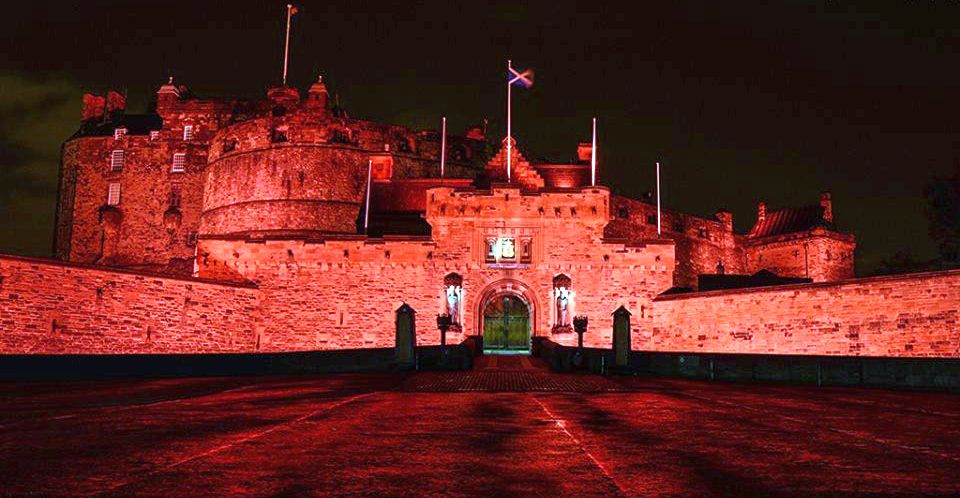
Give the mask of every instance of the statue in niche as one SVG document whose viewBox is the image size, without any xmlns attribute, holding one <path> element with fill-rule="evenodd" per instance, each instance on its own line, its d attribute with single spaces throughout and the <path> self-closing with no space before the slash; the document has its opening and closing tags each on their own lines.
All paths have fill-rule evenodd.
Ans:
<svg viewBox="0 0 960 498">
<path fill-rule="evenodd" d="M 456 273 L 451 273 L 444 278 L 443 313 L 449 315 L 451 320 L 451 328 L 455 330 L 460 330 L 463 291 L 462 287 L 463 277 Z"/>
<path fill-rule="evenodd" d="M 451 285 L 446 288 L 446 313 L 450 316 L 452 325 L 458 325 L 460 322 L 460 305 L 461 287 Z"/>
<path fill-rule="evenodd" d="M 553 329 L 555 333 L 571 332 L 573 299 L 572 284 L 570 277 L 561 274 L 554 277 L 553 281 L 554 293 L 554 308 L 555 323 Z"/>
<path fill-rule="evenodd" d="M 561 328 L 569 328 L 570 324 L 570 309 L 569 311 L 571 297 L 568 289 L 561 287 L 556 289 L 556 298 L 557 326 Z"/>
</svg>

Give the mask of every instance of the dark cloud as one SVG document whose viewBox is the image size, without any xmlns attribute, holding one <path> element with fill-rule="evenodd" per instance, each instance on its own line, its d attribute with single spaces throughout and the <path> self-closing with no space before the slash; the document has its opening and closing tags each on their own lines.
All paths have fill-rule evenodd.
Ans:
<svg viewBox="0 0 960 498">
<path fill-rule="evenodd" d="M 52 239 L 60 148 L 61 143 L 72 133 L 77 125 L 81 92 L 76 85 L 64 80 L 46 80 L 7 73 L 0 75 L 0 147 L 0 245 L 6 251 L 26 254 L 49 255 Z"/>
</svg>

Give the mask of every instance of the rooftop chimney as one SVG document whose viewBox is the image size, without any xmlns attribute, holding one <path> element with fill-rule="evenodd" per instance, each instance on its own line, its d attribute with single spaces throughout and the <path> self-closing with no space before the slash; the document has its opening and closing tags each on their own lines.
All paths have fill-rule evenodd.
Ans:
<svg viewBox="0 0 960 498">
<path fill-rule="evenodd" d="M 592 150 L 592 146 L 591 142 L 582 142 L 578 144 L 577 153 L 578 161 L 583 162 L 589 162 L 591 159 Z"/>
<path fill-rule="evenodd" d="M 82 121 L 87 121 L 103 117 L 105 111 L 106 101 L 104 97 L 90 94 L 84 94 L 82 102 Z"/>
<path fill-rule="evenodd" d="M 830 192 L 822 192 L 820 195 L 820 199 L 819 204 L 823 209 L 822 214 L 822 218 L 824 222 L 829 224 L 833 223 L 832 200 L 832 196 Z"/>
<path fill-rule="evenodd" d="M 467 129 L 465 133 L 465 138 L 474 140 L 481 141 L 485 140 L 485 134 L 484 127 L 480 126 L 474 126 Z"/>
<path fill-rule="evenodd" d="M 760 201 L 757 206 L 758 210 L 758 214 L 757 219 L 758 223 L 763 222 L 765 219 L 767 212 L 767 207 L 764 201 Z"/>
<path fill-rule="evenodd" d="M 107 113 L 124 112 L 126 105 L 126 97 L 125 97 L 117 92 L 112 90 L 108 92 L 106 99 L 106 109 Z"/>
</svg>

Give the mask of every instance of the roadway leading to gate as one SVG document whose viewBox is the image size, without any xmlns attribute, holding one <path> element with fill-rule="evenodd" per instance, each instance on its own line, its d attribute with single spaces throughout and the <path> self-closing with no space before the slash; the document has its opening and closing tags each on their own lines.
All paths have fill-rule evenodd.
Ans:
<svg viewBox="0 0 960 498">
<path fill-rule="evenodd" d="M 253 378 L 227 378 L 0 384 L 0 495 L 235 496 L 634 496 L 673 496 L 954 495 L 960 492 L 960 396 L 938 393 L 717 383 L 639 378 L 610 379 L 548 373 L 527 357 L 500 357 L 469 372 Z"/>
</svg>

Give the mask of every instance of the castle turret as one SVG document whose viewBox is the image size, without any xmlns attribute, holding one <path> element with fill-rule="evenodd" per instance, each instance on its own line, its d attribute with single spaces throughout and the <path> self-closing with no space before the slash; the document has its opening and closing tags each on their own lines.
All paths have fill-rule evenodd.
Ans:
<svg viewBox="0 0 960 498">
<path fill-rule="evenodd" d="M 321 74 L 316 82 L 312 84 L 308 91 L 306 106 L 315 109 L 326 109 L 327 107 L 329 95 Z"/>
<path fill-rule="evenodd" d="M 157 93 L 157 105 L 158 111 L 165 108 L 169 108 L 179 102 L 182 96 L 182 93 L 180 88 L 174 85 L 173 77 L 170 77 L 167 83 L 160 87 Z"/>
<path fill-rule="evenodd" d="M 832 200 L 832 196 L 830 192 L 822 192 L 820 195 L 820 201 L 819 203 L 822 208 L 822 219 L 825 223 L 829 224 L 833 224 Z"/>
</svg>

